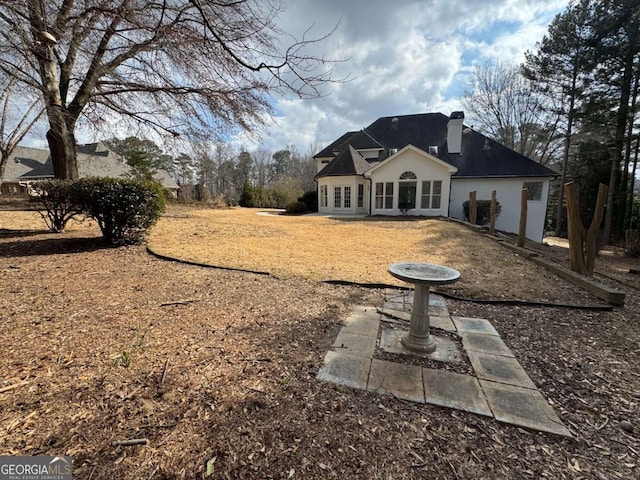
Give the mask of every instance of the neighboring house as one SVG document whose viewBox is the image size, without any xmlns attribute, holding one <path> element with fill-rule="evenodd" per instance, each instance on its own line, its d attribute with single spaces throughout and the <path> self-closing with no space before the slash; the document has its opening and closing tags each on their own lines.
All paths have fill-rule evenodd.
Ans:
<svg viewBox="0 0 640 480">
<path fill-rule="evenodd" d="M 53 166 L 49 150 L 18 146 L 8 160 L 1 188 L 1 194 L 23 194 L 27 192 L 29 183 L 34 181 L 53 178 Z M 78 174 L 79 178 L 96 177 L 109 177 L 124 178 L 131 177 L 131 170 L 125 160 L 110 150 L 103 143 L 93 143 L 77 146 Z M 154 178 L 175 196 L 179 185 L 164 171 L 159 171 L 154 174 Z"/>
<path fill-rule="evenodd" d="M 519 229 L 521 190 L 526 187 L 529 192 L 526 237 L 535 241 L 542 242 L 550 181 L 557 175 L 553 171 L 463 125 L 464 112 L 453 112 L 450 117 L 439 113 L 433 113 L 380 118 L 361 131 L 348 132 L 314 156 L 317 166 L 318 200 L 319 212 L 333 215 L 348 214 L 442 216 L 463 219 L 463 202 L 468 200 L 470 191 L 477 191 L 477 200 L 491 200 L 491 191 L 495 189 L 502 211 L 496 222 L 496 229 L 516 233 Z"/>
</svg>

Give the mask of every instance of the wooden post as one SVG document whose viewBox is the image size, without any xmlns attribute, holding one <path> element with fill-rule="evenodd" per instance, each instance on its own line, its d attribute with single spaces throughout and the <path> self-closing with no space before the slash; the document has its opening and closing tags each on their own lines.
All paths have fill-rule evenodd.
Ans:
<svg viewBox="0 0 640 480">
<path fill-rule="evenodd" d="M 489 235 L 494 235 L 495 224 L 496 216 L 496 190 L 492 190 L 491 194 L 490 217 Z"/>
<path fill-rule="evenodd" d="M 567 206 L 567 218 L 569 243 L 570 269 L 584 276 L 586 272 L 583 252 L 584 244 L 584 228 L 579 213 L 579 197 L 577 189 L 572 181 L 565 185 L 565 195 Z"/>
<path fill-rule="evenodd" d="M 520 247 L 524 247 L 526 238 L 527 214 L 528 200 L 528 189 L 523 188 L 521 194 L 521 212 L 519 226 L 519 233 L 517 245 Z"/>
<path fill-rule="evenodd" d="M 469 195 L 469 222 L 473 225 L 475 225 L 477 220 L 477 215 L 476 196 L 477 192 L 476 191 L 472 191 Z"/>
<path fill-rule="evenodd" d="M 588 276 L 593 276 L 595 264 L 595 257 L 598 249 L 597 246 L 597 237 L 603 217 L 608 191 L 608 187 L 601 183 L 599 187 L 598 195 L 593 218 L 586 236 L 585 263 L 585 271 Z"/>
</svg>

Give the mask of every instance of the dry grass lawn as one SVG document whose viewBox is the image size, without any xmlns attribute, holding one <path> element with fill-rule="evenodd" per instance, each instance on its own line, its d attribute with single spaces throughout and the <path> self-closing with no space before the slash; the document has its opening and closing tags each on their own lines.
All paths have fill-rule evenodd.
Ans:
<svg viewBox="0 0 640 480">
<path fill-rule="evenodd" d="M 268 272 L 279 278 L 301 278 L 314 281 L 341 280 L 363 283 L 403 284 L 387 274 L 387 266 L 393 262 L 408 261 L 430 262 L 450 266 L 461 272 L 461 281 L 449 289 L 460 294 L 475 297 L 538 300 L 555 300 L 566 297 L 564 282 L 559 285 L 556 277 L 499 245 L 496 241 L 453 222 L 439 219 L 391 218 L 348 218 L 342 219 L 314 216 L 263 215 L 260 210 L 239 208 L 227 210 L 196 209 L 172 206 L 152 232 L 148 243 L 154 252 L 171 257 L 218 266 Z"/>
</svg>

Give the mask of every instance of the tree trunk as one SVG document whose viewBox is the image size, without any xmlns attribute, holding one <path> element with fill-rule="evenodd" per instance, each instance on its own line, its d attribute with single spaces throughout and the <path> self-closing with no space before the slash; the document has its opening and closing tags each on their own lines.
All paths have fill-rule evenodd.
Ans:
<svg viewBox="0 0 640 480">
<path fill-rule="evenodd" d="M 33 33 L 33 52 L 39 66 L 39 71 L 43 87 L 42 92 L 50 127 L 46 135 L 49 144 L 55 178 L 62 179 L 78 179 L 76 147 L 74 133 L 74 128 L 77 117 L 73 118 L 66 109 L 65 102 L 61 94 L 58 72 L 58 65 L 54 49 L 57 40 L 46 30 L 46 24 L 44 20 L 46 14 L 42 9 L 42 2 L 28 1 L 29 20 Z"/>
<path fill-rule="evenodd" d="M 569 110 L 567 116 L 567 128 L 565 134 L 565 144 L 561 168 L 561 177 L 560 181 L 556 214 L 555 228 L 554 232 L 555 236 L 560 236 L 562 232 L 562 223 L 564 211 L 564 199 L 565 193 L 564 189 L 567 177 L 568 163 L 570 154 L 572 130 L 574 118 L 575 100 L 575 87 L 577 80 L 577 69 L 574 68 L 574 73 L 572 81 L 572 92 L 569 104 Z"/>
<path fill-rule="evenodd" d="M 613 214 L 616 209 L 617 198 L 618 176 L 624 157 L 623 150 L 629 110 L 629 102 L 631 94 L 634 60 L 633 49 L 629 48 L 629 53 L 625 61 L 625 66 L 621 83 L 620 99 L 616 116 L 616 120 L 615 149 L 611 164 L 608 196 L 605 216 L 604 235 L 604 239 L 605 244 L 609 243 L 612 239 L 612 234 L 621 235 L 619 228 L 623 223 L 614 220 Z"/>
<path fill-rule="evenodd" d="M 633 164 L 631 176 L 631 180 L 627 200 L 627 205 L 626 209 L 628 217 L 625 223 L 625 228 L 630 230 L 634 211 L 634 200 L 635 196 L 634 192 L 635 188 L 635 181 L 638 163 L 639 152 L 640 146 L 640 138 L 636 139 Z"/>
<path fill-rule="evenodd" d="M 58 179 L 67 179 L 74 180 L 78 179 L 77 157 L 75 137 L 72 130 L 70 130 L 64 120 L 62 112 L 49 112 L 50 129 L 46 135 L 50 150 L 53 165 L 54 177 Z M 59 107 L 53 107 L 53 109 L 58 108 L 60 111 Z"/>
<path fill-rule="evenodd" d="M 0 155 L 0 196 L 2 193 L 2 180 L 3 180 L 9 155 L 6 155 L 5 152 L 1 152 Z"/>
<path fill-rule="evenodd" d="M 633 139 L 633 128 L 635 123 L 637 102 L 640 84 L 640 69 L 636 72 L 631 103 L 631 108 L 627 135 L 625 165 L 625 170 L 628 171 L 628 167 L 631 162 Z M 628 184 L 625 201 L 624 231 L 630 229 L 633 212 L 633 205 L 635 182 L 635 176 L 637 167 L 638 153 L 638 147 L 639 139 L 636 139 L 635 151 L 632 171 L 629 176 Z"/>
</svg>

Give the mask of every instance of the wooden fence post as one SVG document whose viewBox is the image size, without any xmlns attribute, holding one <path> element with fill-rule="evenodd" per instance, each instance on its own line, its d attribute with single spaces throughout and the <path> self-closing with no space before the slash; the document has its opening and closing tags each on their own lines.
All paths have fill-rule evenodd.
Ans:
<svg viewBox="0 0 640 480">
<path fill-rule="evenodd" d="M 469 195 L 469 222 L 473 225 L 475 225 L 477 220 L 477 215 L 476 196 L 477 192 L 476 191 L 472 191 Z"/>
<path fill-rule="evenodd" d="M 524 247 L 525 245 L 526 234 L 527 218 L 528 196 L 528 189 L 523 188 L 521 194 L 521 211 L 519 227 L 519 233 L 517 245 L 520 247 Z"/>
<path fill-rule="evenodd" d="M 585 271 L 588 276 L 593 276 L 595 264 L 595 257 L 598 249 L 597 246 L 597 237 L 603 217 L 608 191 L 608 187 L 603 184 L 599 184 L 599 187 L 596 205 L 592 221 L 586 236 L 585 263 Z"/>
<path fill-rule="evenodd" d="M 491 194 L 490 217 L 489 235 L 494 235 L 496 215 L 496 190 L 492 190 Z"/>
<path fill-rule="evenodd" d="M 565 184 L 565 195 L 567 207 L 567 216 L 570 264 L 571 270 L 580 274 L 584 275 L 586 272 L 583 252 L 584 240 L 584 229 L 579 214 L 579 198 L 578 191 L 573 181 Z"/>
</svg>

